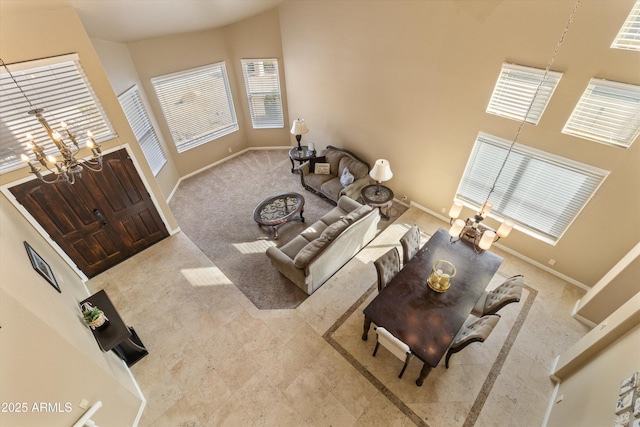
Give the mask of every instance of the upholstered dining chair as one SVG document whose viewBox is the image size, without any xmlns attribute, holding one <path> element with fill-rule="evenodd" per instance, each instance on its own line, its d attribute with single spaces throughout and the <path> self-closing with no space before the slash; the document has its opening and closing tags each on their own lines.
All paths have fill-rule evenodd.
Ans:
<svg viewBox="0 0 640 427">
<path fill-rule="evenodd" d="M 420 247 L 420 232 L 418 226 L 414 225 L 400 238 L 400 242 L 403 249 L 403 265 L 406 265 L 409 261 L 418 251 Z"/>
<path fill-rule="evenodd" d="M 484 342 L 489 336 L 497 324 L 500 318 L 498 314 L 494 314 L 482 317 L 469 324 L 465 324 L 457 334 L 447 352 L 445 361 L 445 365 L 447 369 L 451 355 L 460 351 L 473 342 Z"/>
<path fill-rule="evenodd" d="M 512 303 L 521 301 L 520 300 L 524 283 L 524 275 L 517 275 L 511 277 L 490 292 L 485 290 L 483 294 L 477 302 L 471 312 L 474 316 L 479 317 L 490 314 L 495 314 L 506 305 Z"/>
<path fill-rule="evenodd" d="M 395 246 L 373 262 L 377 272 L 378 284 L 378 292 L 381 292 L 384 287 L 391 281 L 400 270 L 400 259 L 398 251 Z"/>
<path fill-rule="evenodd" d="M 408 364 L 413 355 L 412 354 L 409 346 L 394 336 L 383 327 L 377 326 L 375 330 L 377 334 L 377 341 L 373 353 L 373 357 L 375 357 L 380 344 L 381 344 L 395 356 L 405 362 L 398 378 L 402 378 Z"/>
</svg>

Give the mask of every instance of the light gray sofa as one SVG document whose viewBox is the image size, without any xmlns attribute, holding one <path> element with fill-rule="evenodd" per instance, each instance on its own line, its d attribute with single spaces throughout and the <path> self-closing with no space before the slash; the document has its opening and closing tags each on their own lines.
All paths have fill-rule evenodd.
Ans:
<svg viewBox="0 0 640 427">
<path fill-rule="evenodd" d="M 339 198 L 345 195 L 354 200 L 359 200 L 361 189 L 372 182 L 369 176 L 369 172 L 370 168 L 369 164 L 348 150 L 329 146 L 315 158 L 303 163 L 299 167 L 301 182 L 304 188 L 321 196 L 336 204 Z M 330 164 L 330 174 L 316 174 L 313 166 L 322 156 L 326 159 L 322 162 Z M 340 178 L 345 168 L 348 168 L 354 179 L 352 183 L 346 186 L 341 185 Z"/>
<path fill-rule="evenodd" d="M 359 203 L 348 197 L 344 196 L 338 200 L 337 206 L 323 216 L 293 239 L 281 247 L 269 247 L 266 252 L 272 264 L 284 275 L 309 295 L 315 291 L 375 237 L 380 216 L 378 210 Z"/>
</svg>

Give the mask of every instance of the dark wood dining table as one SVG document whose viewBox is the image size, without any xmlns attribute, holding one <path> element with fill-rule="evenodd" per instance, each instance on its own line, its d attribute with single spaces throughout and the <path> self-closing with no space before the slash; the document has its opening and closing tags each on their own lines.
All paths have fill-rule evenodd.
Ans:
<svg viewBox="0 0 640 427">
<path fill-rule="evenodd" d="M 476 253 L 472 245 L 462 240 L 451 243 L 448 231 L 440 228 L 374 299 L 364 310 L 364 328 L 362 339 L 366 341 L 371 323 L 383 327 L 410 347 L 412 354 L 424 363 L 416 383 L 420 387 L 431 369 L 436 367 L 467 318 L 476 303 L 502 263 L 503 258 L 489 251 Z M 426 283 L 436 260 L 445 260 L 451 262 L 456 267 L 457 273 L 451 280 L 451 287 L 445 292 L 436 292 Z"/>
</svg>

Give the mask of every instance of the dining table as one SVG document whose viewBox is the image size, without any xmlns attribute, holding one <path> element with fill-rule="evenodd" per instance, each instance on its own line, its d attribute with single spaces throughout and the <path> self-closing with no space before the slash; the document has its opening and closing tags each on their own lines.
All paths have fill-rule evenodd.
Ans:
<svg viewBox="0 0 640 427">
<path fill-rule="evenodd" d="M 364 309 L 364 328 L 362 339 L 366 341 L 371 323 L 385 328 L 393 335 L 409 346 L 412 354 L 424 363 L 416 382 L 421 387 L 431 369 L 436 367 L 470 314 L 472 309 L 503 262 L 503 258 L 492 252 L 485 250 L 478 253 L 472 244 L 464 240 L 452 241 L 447 230 L 439 228 L 416 254 Z M 454 264 L 457 273 L 450 279 L 450 288 L 443 292 L 434 290 L 426 283 L 437 260 L 444 260 Z"/>
</svg>

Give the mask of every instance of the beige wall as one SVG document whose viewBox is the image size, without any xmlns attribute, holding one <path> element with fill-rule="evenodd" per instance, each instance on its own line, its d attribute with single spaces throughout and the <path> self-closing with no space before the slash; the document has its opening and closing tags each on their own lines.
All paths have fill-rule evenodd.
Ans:
<svg viewBox="0 0 640 427">
<path fill-rule="evenodd" d="M 279 24 L 277 12 L 271 11 L 228 27 L 162 37 L 134 42 L 127 44 L 133 62 L 165 140 L 172 141 L 167 125 L 150 80 L 154 77 L 224 61 L 226 67 L 239 126 L 238 131 L 179 154 L 172 143 L 167 144 L 180 176 L 189 174 L 237 152 L 252 146 L 289 145 L 289 136 L 286 128 L 254 131 L 251 126 L 240 62 L 241 58 L 277 57 L 282 63 L 282 52 L 279 34 Z M 284 77 L 281 84 L 284 88 Z"/>
<path fill-rule="evenodd" d="M 23 426 L 50 425 L 71 426 L 85 411 L 77 406 L 83 398 L 92 404 L 99 399 L 104 405 L 94 418 L 98 425 L 132 425 L 137 415 L 142 400 L 124 363 L 112 353 L 102 353 L 90 330 L 82 322 L 78 302 L 90 295 L 81 280 L 40 235 L 4 197 L 0 197 L 0 289 L 0 323 L 2 327 L 0 338 L 0 402 L 28 402 L 29 413 L 23 414 L 0 413 L 0 425 Z M 27 241 L 50 266 L 63 293 L 58 292 L 32 268 L 22 241 Z M 33 403 L 61 403 L 63 412 L 42 413 L 31 411 Z M 70 412 L 63 411 L 66 402 L 71 403 Z"/>
<path fill-rule="evenodd" d="M 512 141 L 519 122 L 484 113 L 503 61 L 545 69 L 575 3 L 571 1 L 487 1 L 463 1 L 298 1 L 281 4 L 280 14 L 290 116 L 304 117 L 311 131 L 304 137 L 320 146 L 331 144 L 350 148 L 370 162 L 386 157 L 395 175 L 388 184 L 399 198 L 403 195 L 434 212 L 448 211 L 476 136 L 480 130 Z M 582 3 L 552 68 L 565 74 L 539 126 L 525 126 L 519 138 L 520 143 L 611 171 L 610 176 L 555 247 L 516 231 L 500 243 L 545 266 L 550 258 L 557 260 L 554 270 L 591 287 L 640 240 L 640 140 L 627 150 L 603 145 L 559 133 L 591 77 L 609 79 L 640 85 L 640 54 L 608 48 L 635 2 L 631 0 L 587 0 Z"/>
<path fill-rule="evenodd" d="M 125 44 L 102 40 L 92 39 L 92 43 L 103 65 L 110 82 L 116 95 L 120 95 L 134 85 L 138 86 L 140 95 L 142 100 L 145 105 L 150 120 L 155 129 L 159 141 L 167 158 L 167 162 L 163 167 L 155 178 L 164 196 L 165 200 L 171 193 L 175 187 L 180 177 L 176 168 L 174 160 L 172 156 L 168 155 L 170 152 L 161 132 L 155 117 L 151 111 L 148 100 L 144 91 L 130 56 L 128 49 Z"/>
<path fill-rule="evenodd" d="M 619 396 L 620 382 L 635 372 L 640 372 L 640 359 L 638 355 L 640 348 L 640 325 L 637 321 L 640 317 L 640 292 L 560 356 L 554 374 L 561 380 L 556 391 L 556 398 L 551 402 L 547 426 L 602 426 L 613 425 L 616 402 Z"/>
</svg>

